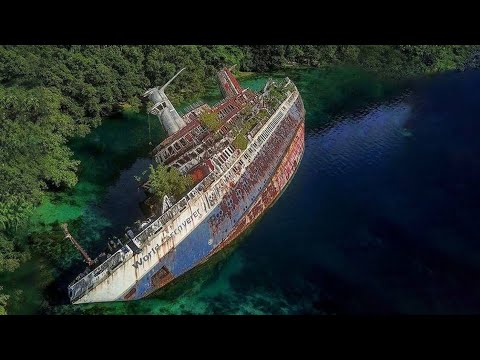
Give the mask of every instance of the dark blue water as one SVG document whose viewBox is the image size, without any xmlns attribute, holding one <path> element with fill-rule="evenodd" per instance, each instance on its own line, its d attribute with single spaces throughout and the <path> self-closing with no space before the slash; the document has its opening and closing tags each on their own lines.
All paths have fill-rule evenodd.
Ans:
<svg viewBox="0 0 480 360">
<path fill-rule="evenodd" d="M 265 217 L 264 223 L 244 245 L 252 264 L 264 261 L 263 266 L 273 275 L 267 280 L 282 290 L 289 303 L 306 304 L 298 307 L 298 312 L 345 313 L 469 313 L 479 311 L 480 242 L 477 230 L 479 217 L 480 144 L 478 140 L 480 101 L 480 73 L 462 73 L 439 76 L 416 87 L 409 96 L 396 103 L 384 104 L 347 117 L 342 122 L 327 130 L 309 129 L 304 159 L 296 180 L 277 207 Z M 271 246 L 256 246 L 260 241 L 269 242 Z M 288 246 L 291 251 L 280 250 Z M 236 276 L 243 278 L 246 272 Z"/>
<path fill-rule="evenodd" d="M 455 313 L 480 313 L 480 238 L 477 231 L 480 218 L 480 144 L 477 140 L 480 129 L 480 72 L 443 74 L 418 83 L 407 93 L 392 100 L 379 102 L 335 119 L 330 126 L 325 126 L 324 112 L 319 119 L 317 89 L 322 85 L 297 78 L 307 111 L 306 151 L 296 176 L 278 202 L 256 225 L 252 231 L 227 252 L 151 299 L 119 304 L 89 305 L 80 309 L 99 313 L 210 314 L 274 314 Z M 117 198 L 119 186 L 111 185 L 105 206 L 113 214 L 126 203 Z"/>
<path fill-rule="evenodd" d="M 377 106 L 346 118 L 328 130 L 318 131 L 313 128 L 308 132 L 305 156 L 296 179 L 282 200 L 264 219 L 264 223 L 244 245 L 251 264 L 261 263 L 267 274 L 249 275 L 282 290 L 282 295 L 291 304 L 298 304 L 297 312 L 344 313 L 474 313 L 479 311 L 480 242 L 477 230 L 479 218 L 480 144 L 477 140 L 480 124 L 478 117 L 480 109 L 480 74 L 471 72 L 439 76 L 416 87 L 409 96 L 398 102 Z M 248 284 L 244 273 L 236 275 L 240 283 Z M 261 242 L 268 242 L 271 246 L 257 246 Z"/>
</svg>

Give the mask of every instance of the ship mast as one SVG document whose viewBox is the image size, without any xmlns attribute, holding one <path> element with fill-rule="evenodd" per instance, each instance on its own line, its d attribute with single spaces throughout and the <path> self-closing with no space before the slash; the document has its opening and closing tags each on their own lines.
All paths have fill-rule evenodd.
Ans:
<svg viewBox="0 0 480 360">
<path fill-rule="evenodd" d="M 68 231 L 67 224 L 63 223 L 61 226 L 65 234 L 65 238 L 68 238 L 76 248 L 82 255 L 83 256 L 86 263 L 90 266 L 94 263 L 87 253 Z"/>
</svg>

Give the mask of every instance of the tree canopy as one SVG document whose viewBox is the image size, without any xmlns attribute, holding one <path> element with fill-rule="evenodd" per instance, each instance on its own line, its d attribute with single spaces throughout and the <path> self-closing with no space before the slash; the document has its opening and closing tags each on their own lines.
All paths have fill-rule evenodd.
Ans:
<svg viewBox="0 0 480 360">
<path fill-rule="evenodd" d="M 149 183 L 154 195 L 162 202 L 165 195 L 172 196 L 177 200 L 192 187 L 194 182 L 192 177 L 190 175 L 184 176 L 176 168 L 168 168 L 159 164 L 155 169 L 152 165 L 150 166 Z"/>
<path fill-rule="evenodd" d="M 448 70 L 461 67 L 478 49 L 478 45 L 271 45 L 267 46 L 259 45 L 244 47 L 245 54 L 242 58 L 242 66 L 243 70 L 262 71 L 274 70 L 286 65 L 304 65 L 318 67 L 337 65 L 356 65 L 392 77 L 402 77 Z"/>
</svg>

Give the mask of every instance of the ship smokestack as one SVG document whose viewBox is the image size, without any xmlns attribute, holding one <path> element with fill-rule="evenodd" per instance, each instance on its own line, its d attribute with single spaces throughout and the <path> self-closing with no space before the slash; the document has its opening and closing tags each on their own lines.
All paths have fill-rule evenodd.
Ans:
<svg viewBox="0 0 480 360">
<path fill-rule="evenodd" d="M 185 121 L 181 117 L 176 110 L 168 98 L 165 93 L 165 88 L 186 68 L 182 68 L 179 72 L 174 75 L 168 82 L 159 89 L 158 87 L 151 88 L 144 93 L 144 96 L 148 96 L 150 100 L 154 102 L 154 106 L 148 111 L 151 113 L 158 116 L 162 125 L 167 132 L 169 136 L 173 134 L 179 130 L 187 125 Z"/>
</svg>

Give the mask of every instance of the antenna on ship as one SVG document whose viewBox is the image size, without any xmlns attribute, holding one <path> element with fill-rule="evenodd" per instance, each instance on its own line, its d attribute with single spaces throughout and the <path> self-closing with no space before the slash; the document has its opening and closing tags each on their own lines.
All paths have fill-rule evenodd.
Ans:
<svg viewBox="0 0 480 360">
<path fill-rule="evenodd" d="M 94 263 L 87 253 L 68 231 L 68 225 L 64 222 L 61 226 L 65 234 L 64 238 L 68 238 L 84 258 L 84 260 L 90 267 Z"/>
<path fill-rule="evenodd" d="M 153 144 L 152 145 L 151 133 L 150 116 L 150 112 L 147 112 L 148 127 L 149 131 L 149 145 L 152 146 Z"/>
<path fill-rule="evenodd" d="M 173 134 L 179 130 L 187 125 L 183 119 L 178 113 L 168 98 L 165 93 L 165 88 L 186 68 L 183 68 L 175 74 L 172 78 L 159 89 L 158 87 L 151 88 L 144 93 L 143 96 L 148 96 L 154 103 L 153 107 L 148 111 L 151 113 L 158 116 L 163 126 L 167 132 L 169 136 Z"/>
</svg>

